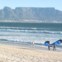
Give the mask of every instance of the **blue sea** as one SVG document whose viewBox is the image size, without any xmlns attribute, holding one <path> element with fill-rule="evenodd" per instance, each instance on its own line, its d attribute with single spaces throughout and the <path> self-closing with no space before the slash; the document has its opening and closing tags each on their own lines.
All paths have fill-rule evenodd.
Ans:
<svg viewBox="0 0 62 62">
<path fill-rule="evenodd" d="M 18 43 L 23 42 L 30 42 L 41 43 L 39 44 L 43 43 L 42 44 L 46 41 L 48 40 L 49 41 L 52 43 L 60 39 L 62 39 L 62 23 L 25 23 L 11 22 L 0 22 L 0 43 L 10 42 L 8 43 L 12 42 L 16 43 L 15 42 L 17 43 L 20 42 Z"/>
</svg>

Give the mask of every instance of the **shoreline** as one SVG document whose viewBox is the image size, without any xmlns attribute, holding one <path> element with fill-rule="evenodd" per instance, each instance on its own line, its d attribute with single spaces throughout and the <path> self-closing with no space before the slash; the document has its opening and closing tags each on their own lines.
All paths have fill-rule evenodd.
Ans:
<svg viewBox="0 0 62 62">
<path fill-rule="evenodd" d="M 43 51 L 41 50 L 48 51 L 49 51 L 48 48 L 48 46 L 44 46 L 43 44 L 34 43 L 34 46 L 31 41 L 30 43 L 28 42 L 9 42 L 3 41 L 5 42 L 0 42 L 0 45 L 5 45 L 12 46 L 16 47 L 21 48 L 21 47 L 25 49 L 25 48 L 28 49 L 33 49 Z M 62 52 L 62 51 L 61 47 L 57 47 L 56 45 L 56 50 L 53 52 L 57 51 L 55 52 Z M 53 51 L 52 46 L 51 48 L 50 52 L 51 51 Z"/>
</svg>

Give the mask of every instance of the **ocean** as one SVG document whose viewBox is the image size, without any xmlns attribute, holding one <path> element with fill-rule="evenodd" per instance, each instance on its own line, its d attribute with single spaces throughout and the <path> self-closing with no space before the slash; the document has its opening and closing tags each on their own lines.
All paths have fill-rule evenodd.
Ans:
<svg viewBox="0 0 62 62">
<path fill-rule="evenodd" d="M 62 23 L 25 23 L 11 22 L 7 22 L 3 23 L 5 22 L 0 22 L 0 41 L 1 43 L 6 42 L 15 42 L 13 43 L 17 42 L 16 43 L 20 42 L 18 43 L 23 42 L 29 42 L 42 43 L 42 44 L 46 41 L 50 41 L 52 43 L 60 39 L 62 39 Z"/>
</svg>

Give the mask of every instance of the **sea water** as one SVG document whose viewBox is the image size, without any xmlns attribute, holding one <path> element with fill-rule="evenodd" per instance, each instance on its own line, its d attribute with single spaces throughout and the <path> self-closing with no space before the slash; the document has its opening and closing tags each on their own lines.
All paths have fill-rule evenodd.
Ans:
<svg viewBox="0 0 62 62">
<path fill-rule="evenodd" d="M 3 23 L 5 22 L 0 22 L 0 42 L 31 42 L 40 43 L 44 43 L 46 41 L 50 41 L 52 43 L 60 39 L 62 39 L 62 23 L 22 23 L 12 22 L 8 23 L 10 22 L 7 22 Z"/>
</svg>

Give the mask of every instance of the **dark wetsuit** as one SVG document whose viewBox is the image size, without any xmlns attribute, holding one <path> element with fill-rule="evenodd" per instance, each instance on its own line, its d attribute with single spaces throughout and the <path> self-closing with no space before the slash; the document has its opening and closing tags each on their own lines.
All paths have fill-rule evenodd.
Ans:
<svg viewBox="0 0 62 62">
<path fill-rule="evenodd" d="M 53 47 L 53 50 L 56 50 L 56 45 L 54 43 L 52 47 Z"/>
</svg>

